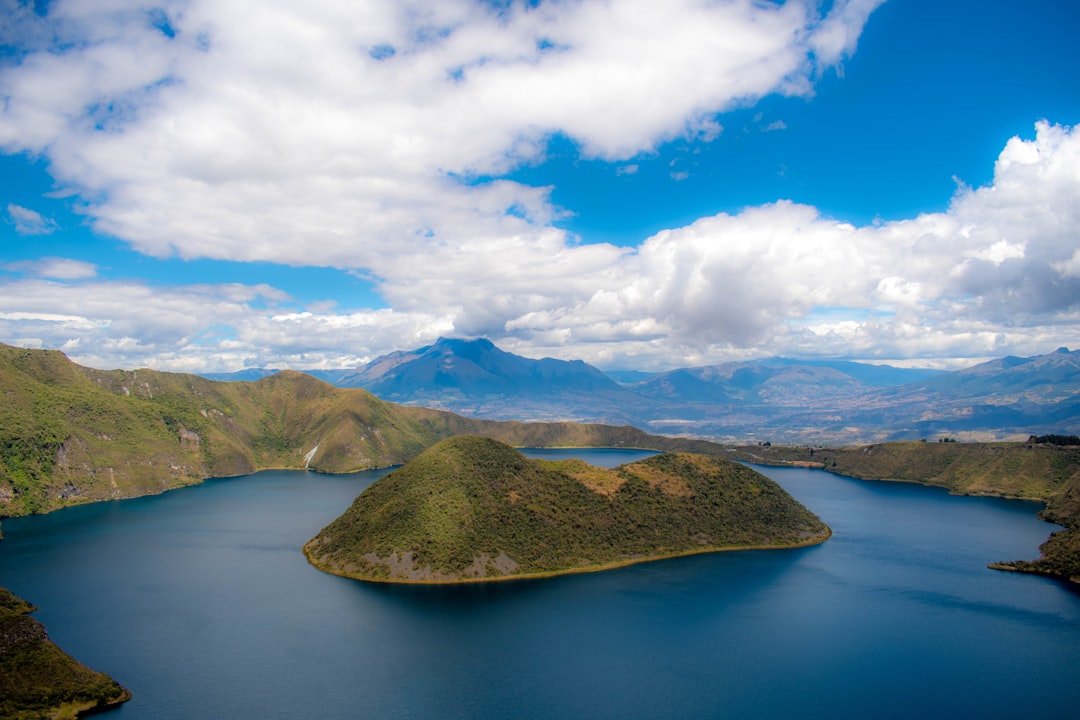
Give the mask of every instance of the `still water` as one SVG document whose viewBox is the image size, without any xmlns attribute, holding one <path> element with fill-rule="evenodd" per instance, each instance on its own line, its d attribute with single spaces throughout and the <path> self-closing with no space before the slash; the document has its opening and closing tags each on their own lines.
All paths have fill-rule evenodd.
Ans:
<svg viewBox="0 0 1080 720">
<path fill-rule="evenodd" d="M 1035 519 L 1037 504 L 952 496 L 921 486 L 856 481 L 813 470 L 761 468 L 832 526 L 836 535 L 822 546 L 790 551 L 752 551 L 699 556 L 547 580 L 458 587 L 402 587 L 369 585 L 323 574 L 306 564 L 299 548 L 384 472 L 335 477 L 281 470 L 215 482 L 154 497 L 79 507 L 44 516 L 6 520 L 0 550 L 0 583 L 41 607 L 36 614 L 60 646 L 94 668 L 108 672 L 134 692 L 134 700 L 107 716 L 118 720 L 316 718 L 994 718 L 1073 717 L 1080 704 L 1080 594 L 1056 581 L 987 570 L 990 560 L 1032 558 L 1052 527 Z M 573 453 L 611 466 L 641 456 L 584 450 Z"/>
</svg>

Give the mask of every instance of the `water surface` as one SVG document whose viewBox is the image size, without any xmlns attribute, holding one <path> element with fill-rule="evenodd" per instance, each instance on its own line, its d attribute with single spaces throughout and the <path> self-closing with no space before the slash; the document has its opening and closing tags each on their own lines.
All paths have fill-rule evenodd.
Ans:
<svg viewBox="0 0 1080 720">
<path fill-rule="evenodd" d="M 244 718 L 911 718 L 1072 716 L 1080 705 L 1080 594 L 1053 580 L 986 570 L 987 561 L 1032 558 L 1052 527 L 1035 519 L 1036 503 L 957 497 L 922 486 L 856 481 L 813 470 L 761 468 L 832 526 L 835 536 L 824 545 L 789 551 L 753 551 L 697 556 L 547 580 L 454 587 L 375 586 L 320 573 L 305 562 L 299 548 L 383 471 L 339 477 L 277 470 L 180 490 L 160 496 L 78 507 L 43 516 L 6 520 L 0 550 L 0 583 L 34 602 L 53 639 L 80 660 L 109 673 L 134 692 L 134 700 L 108 716 L 119 720 L 221 717 Z M 605 450 L 605 464 L 640 458 Z"/>
</svg>

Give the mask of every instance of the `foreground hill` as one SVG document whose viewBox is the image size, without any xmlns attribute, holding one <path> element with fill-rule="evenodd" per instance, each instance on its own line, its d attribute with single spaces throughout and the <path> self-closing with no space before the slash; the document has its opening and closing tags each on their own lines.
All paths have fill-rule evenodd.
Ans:
<svg viewBox="0 0 1080 720">
<path fill-rule="evenodd" d="M 0 717 L 15 720 L 36 720 L 40 718 L 72 718 L 112 708 L 130 699 L 130 693 L 105 674 L 91 670 L 69 656 L 49 640 L 44 627 L 28 615 L 35 609 L 31 605 L 0 586 Z"/>
<path fill-rule="evenodd" d="M 956 494 L 984 495 L 1041 500 L 1047 505 L 1039 517 L 1065 527 L 1041 546 L 1042 557 L 1034 562 L 1020 561 L 993 563 L 993 568 L 1030 572 L 1058 577 L 1080 583 L 1080 445 L 1065 445 L 1038 441 L 1025 443 L 986 443 L 924 442 L 886 443 L 860 447 L 836 449 L 746 446 L 731 452 L 731 457 L 759 464 L 799 464 L 820 467 L 839 474 L 866 479 L 914 482 L 946 488 Z"/>
<path fill-rule="evenodd" d="M 609 470 L 574 461 L 529 460 L 509 446 L 487 438 L 462 436 L 445 440 L 363 491 L 348 511 L 304 546 L 309 560 L 322 570 L 359 579 L 401 582 L 455 582 L 500 579 L 600 569 L 610 566 L 693 553 L 752 547 L 790 547 L 822 542 L 830 529 L 772 481 L 747 467 L 713 457 L 689 454 L 659 455 Z"/>
<path fill-rule="evenodd" d="M 360 389 L 340 389 L 303 374 L 286 371 L 252 382 L 214 382 L 198 376 L 150 371 L 95 370 L 74 364 L 60 352 L 22 349 L 0 344 L 0 517 L 42 512 L 77 503 L 147 495 L 217 477 L 240 475 L 267 468 L 306 468 L 323 472 L 349 472 L 404 463 L 441 439 L 463 433 L 488 435 L 519 446 L 582 445 L 647 447 L 659 450 L 706 449 L 707 443 L 656 437 L 632 428 L 564 423 L 530 424 L 470 419 L 435 410 L 394 405 Z"/>
</svg>

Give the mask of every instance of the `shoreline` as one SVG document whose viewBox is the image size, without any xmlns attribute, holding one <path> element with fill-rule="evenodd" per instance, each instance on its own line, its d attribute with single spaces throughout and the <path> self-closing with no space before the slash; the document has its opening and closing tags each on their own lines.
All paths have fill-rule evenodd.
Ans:
<svg viewBox="0 0 1080 720">
<path fill-rule="evenodd" d="M 878 482 L 908 484 L 944 490 L 951 496 L 958 497 L 987 498 L 1038 503 L 1044 507 L 1035 514 L 1037 520 L 1063 528 L 1057 531 L 1052 531 L 1043 544 L 1058 532 L 1076 532 L 1070 527 L 1046 518 L 1044 514 L 1050 503 L 1050 499 L 1046 497 L 1028 497 L 993 491 L 984 491 L 964 492 L 930 480 L 923 480 L 883 477 L 867 477 L 848 474 L 826 467 L 806 469 L 819 469 L 836 476 L 864 482 Z M 1036 560 L 996 561 L 985 564 L 988 569 L 1004 572 L 1011 572 L 1048 578 L 1065 583 L 1069 586 L 1080 586 L 1080 575 L 1071 576 L 1041 569 L 1035 564 L 1047 557 L 1040 552 L 1040 557 Z M 801 467 L 790 461 L 757 462 L 747 462 L 748 465 L 760 465 L 764 467 Z"/>
<path fill-rule="evenodd" d="M 821 545 L 833 536 L 832 528 L 826 525 L 827 532 L 823 535 L 796 543 L 780 545 L 763 545 L 710 547 L 663 554 L 630 558 L 602 564 L 557 570 L 487 577 L 438 580 L 415 580 L 404 578 L 377 578 L 328 569 L 315 562 L 309 552 L 307 542 L 302 548 L 302 552 L 310 565 L 321 572 L 357 581 L 385 585 L 446 586 L 472 585 L 489 583 L 536 580 L 563 576 L 601 572 L 634 565 L 705 554 L 728 552 L 758 550 L 790 550 Z"/>
</svg>

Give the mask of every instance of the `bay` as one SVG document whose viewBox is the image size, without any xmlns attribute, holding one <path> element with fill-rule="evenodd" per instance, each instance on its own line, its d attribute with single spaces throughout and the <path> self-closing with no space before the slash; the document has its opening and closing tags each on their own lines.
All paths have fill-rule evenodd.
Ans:
<svg viewBox="0 0 1080 720">
<path fill-rule="evenodd" d="M 1080 704 L 1080 593 L 1054 580 L 988 570 L 986 562 L 1031 557 L 1053 527 L 1036 519 L 1037 503 L 959 497 L 921 486 L 857 481 L 814 470 L 760 468 L 831 525 L 835 536 L 820 546 L 788 551 L 747 551 L 698 556 L 545 580 L 456 587 L 380 586 L 324 575 L 307 564 L 299 548 L 384 471 L 342 477 L 274 470 L 139 499 L 77 507 L 43 516 L 5 520 L 0 552 L 0 583 L 35 603 L 52 638 L 77 659 L 111 674 L 135 695 L 109 718 L 689 718 L 982 717 L 1070 716 Z M 610 465 L 638 458 L 623 451 L 540 451 L 542 457 L 581 456 Z"/>
</svg>

